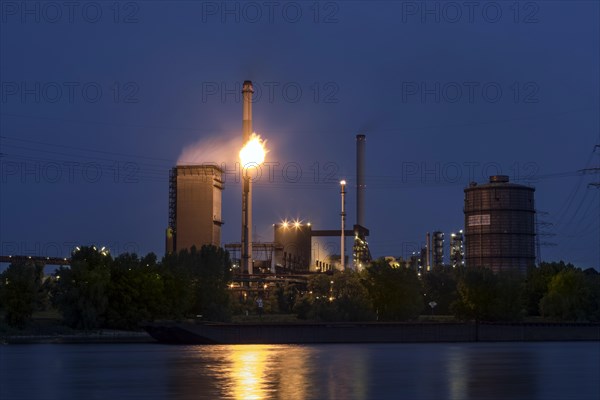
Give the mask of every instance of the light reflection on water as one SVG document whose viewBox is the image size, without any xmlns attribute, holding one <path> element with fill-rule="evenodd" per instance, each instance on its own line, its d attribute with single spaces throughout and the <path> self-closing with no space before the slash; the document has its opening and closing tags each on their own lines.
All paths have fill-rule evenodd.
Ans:
<svg viewBox="0 0 600 400">
<path fill-rule="evenodd" d="M 232 366 L 227 373 L 232 386 L 228 392 L 231 392 L 236 399 L 260 399 L 266 397 L 267 392 L 264 384 L 268 381 L 265 372 L 266 368 L 272 368 L 267 363 L 271 364 L 271 360 L 268 360 L 268 350 L 255 346 L 249 346 L 248 348 L 240 349 L 234 349 L 228 352 L 228 358 L 231 357 Z"/>
<path fill-rule="evenodd" d="M 472 347 L 467 351 L 460 347 L 452 347 L 447 351 L 445 368 L 448 374 L 449 392 L 449 399 L 485 398 L 491 395 L 495 398 L 517 399 L 521 398 L 526 399 L 536 398 L 542 384 L 539 380 L 537 375 L 543 368 L 536 353 L 525 346 L 521 346 L 514 349 L 503 345 L 488 345 L 481 348 Z"/>
<path fill-rule="evenodd" d="M 297 399 L 480 399 L 600 399 L 600 342 L 558 343 L 505 343 L 334 345 L 250 345 L 224 346 L 169 346 L 154 344 L 120 345 L 58 345 L 0 346 L 0 399 L 115 399 L 128 397 L 178 399 L 262 399 L 266 398 Z"/>
<path fill-rule="evenodd" d="M 217 378 L 222 377 L 222 392 L 228 394 L 237 399 L 261 399 L 267 397 L 272 390 L 269 386 L 274 380 L 270 375 L 275 371 L 279 370 L 280 366 L 278 365 L 274 356 L 282 350 L 269 349 L 268 346 L 259 345 L 251 345 L 247 346 L 231 346 L 216 350 L 224 352 L 224 362 L 210 367 L 211 372 Z M 194 350 L 198 352 L 203 352 L 204 347 L 196 347 Z"/>
<path fill-rule="evenodd" d="M 333 346 L 256 345 L 241 345 L 237 346 L 189 346 L 188 365 L 197 367 L 201 373 L 193 367 L 182 375 L 178 367 L 172 370 L 178 374 L 172 377 L 172 388 L 190 387 L 192 392 L 201 387 L 204 393 L 220 397 L 244 399 L 282 398 L 290 400 L 312 398 L 368 398 L 368 346 L 339 345 Z"/>
</svg>

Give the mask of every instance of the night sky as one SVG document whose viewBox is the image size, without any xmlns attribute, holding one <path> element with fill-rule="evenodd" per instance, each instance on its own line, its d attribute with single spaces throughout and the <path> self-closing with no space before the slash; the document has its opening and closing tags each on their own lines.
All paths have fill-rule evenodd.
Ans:
<svg viewBox="0 0 600 400">
<path fill-rule="evenodd" d="M 76 244 L 107 245 L 115 255 L 125 251 L 163 255 L 168 201 L 168 171 L 177 161 L 223 163 L 231 171 L 241 144 L 241 83 L 247 79 L 255 83 L 254 130 L 268 141 L 267 161 L 275 163 L 273 179 L 265 171 L 254 187 L 255 240 L 272 241 L 272 224 L 284 218 L 309 220 L 315 229 L 336 229 L 339 225 L 339 178 L 348 180 L 348 223 L 355 223 L 355 134 L 367 135 L 367 225 L 371 232 L 369 242 L 373 256 L 404 256 L 423 245 L 426 231 L 463 229 L 463 190 L 470 181 L 487 182 L 488 175 L 507 174 L 513 182 L 534 185 L 544 260 L 567 260 L 583 268 L 600 266 L 600 188 L 588 185 L 600 181 L 599 172 L 577 173 L 584 168 L 600 168 L 599 101 L 600 7 L 597 1 L 483 2 L 404 2 L 400 1 L 286 2 L 201 2 L 185 1 L 83 2 L 71 7 L 61 2 L 0 2 L 1 145 L 0 241 L 2 254 L 67 256 Z M 240 241 L 241 195 L 235 173 L 228 173 L 223 197 L 223 243 Z"/>
</svg>

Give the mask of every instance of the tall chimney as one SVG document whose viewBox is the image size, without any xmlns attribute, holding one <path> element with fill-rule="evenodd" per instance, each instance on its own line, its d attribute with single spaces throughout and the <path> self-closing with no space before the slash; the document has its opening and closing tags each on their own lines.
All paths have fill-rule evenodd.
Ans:
<svg viewBox="0 0 600 400">
<path fill-rule="evenodd" d="M 245 144 L 249 139 L 252 133 L 252 94 L 254 93 L 252 81 L 244 81 L 242 90 L 243 98 L 243 143 Z"/>
<path fill-rule="evenodd" d="M 242 273 L 253 274 L 252 255 L 252 191 L 250 179 L 245 178 L 243 174 L 243 166 L 241 166 L 242 170 L 242 229 L 241 252 L 241 269 Z M 253 86 L 251 81 L 244 81 L 242 90 L 243 100 L 243 123 L 242 127 L 243 135 L 243 147 L 248 141 L 252 133 L 252 94 L 254 93 Z"/>
<path fill-rule="evenodd" d="M 356 157 L 357 193 L 356 202 L 357 218 L 356 223 L 362 227 L 365 227 L 364 213 L 365 191 L 366 187 L 365 180 L 365 153 L 366 139 L 365 135 L 359 134 L 356 137 L 357 146 L 356 149 Z"/>
</svg>

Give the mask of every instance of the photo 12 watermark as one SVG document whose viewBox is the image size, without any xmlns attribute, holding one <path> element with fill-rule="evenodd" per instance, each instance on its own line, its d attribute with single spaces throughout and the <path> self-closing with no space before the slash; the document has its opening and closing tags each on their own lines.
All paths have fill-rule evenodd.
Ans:
<svg viewBox="0 0 600 400">
<path fill-rule="evenodd" d="M 508 175 L 515 181 L 533 181 L 537 179 L 540 169 L 538 164 L 530 161 L 526 162 L 514 162 L 509 165 L 503 165 L 498 162 L 480 162 L 476 161 L 446 162 L 403 161 L 400 165 L 401 178 L 400 183 L 437 184 L 445 183 L 448 184 L 467 184 L 471 182 L 487 182 L 490 176 L 501 175 Z"/>
<path fill-rule="evenodd" d="M 404 24 L 410 23 L 429 24 L 479 24 L 483 23 L 490 24 L 497 24 L 505 22 L 516 24 L 535 24 L 540 22 L 541 7 L 540 2 L 524 1 L 512 1 L 401 1 L 401 14 L 398 20 Z"/>
<path fill-rule="evenodd" d="M 338 184 L 340 180 L 340 167 L 337 163 L 329 161 L 325 162 L 316 161 L 311 163 L 291 161 L 268 161 L 260 164 L 250 163 L 243 165 L 238 162 L 207 162 L 193 165 L 199 169 L 199 179 L 204 179 L 208 182 L 212 182 L 214 175 L 212 168 L 202 168 L 205 167 L 216 167 L 220 169 L 222 173 L 221 179 L 225 183 L 240 183 L 243 177 L 248 179 L 254 184 L 269 184 L 276 183 L 293 184 L 297 183 L 308 184 Z"/>
<path fill-rule="evenodd" d="M 439 81 L 402 81 L 401 86 L 401 103 L 406 104 L 415 103 L 428 104 L 479 104 L 486 103 L 490 104 L 503 103 L 526 104 L 535 104 L 540 102 L 540 85 L 534 81 L 514 81 L 506 83 L 491 81 L 464 81 L 460 82 L 456 81 L 443 82 Z"/>
<path fill-rule="evenodd" d="M 132 1 L 38 1 L 24 0 L 22 1 L 0 1 L 0 20 L 4 25 L 17 24 L 100 24 L 104 23 L 119 24 L 137 24 L 140 20 L 142 2 Z"/>
<path fill-rule="evenodd" d="M 265 81 L 263 82 L 253 82 L 253 88 L 254 92 L 252 98 L 252 103 L 299 103 L 334 104 L 339 103 L 340 86 L 335 81 L 326 81 L 322 82 L 316 81 L 308 83 L 304 83 L 291 81 L 284 82 L 274 81 Z M 234 103 L 238 104 L 242 102 L 242 82 L 227 82 L 203 81 L 201 87 L 202 104 L 211 102 L 224 104 L 229 103 Z"/>
<path fill-rule="evenodd" d="M 0 104 L 16 103 L 23 104 L 75 104 L 86 103 L 91 104 L 100 103 L 135 104 L 140 102 L 139 96 L 140 86 L 136 81 L 127 81 L 123 82 L 115 81 L 109 84 L 92 81 L 51 81 L 47 82 L 41 81 L 1 81 L 0 86 Z"/>
<path fill-rule="evenodd" d="M 205 23 L 236 24 L 299 24 L 303 23 L 318 24 L 337 24 L 340 20 L 340 2 L 324 1 L 201 1 L 201 15 L 200 22 Z"/>
<path fill-rule="evenodd" d="M 81 183 L 92 184 L 101 182 L 124 183 L 140 183 L 140 168 L 137 163 L 128 161 L 124 162 L 115 162 L 111 164 L 103 164 L 96 162 L 64 162 L 16 161 L 0 160 L 0 183 L 5 184 L 74 184 Z"/>
</svg>

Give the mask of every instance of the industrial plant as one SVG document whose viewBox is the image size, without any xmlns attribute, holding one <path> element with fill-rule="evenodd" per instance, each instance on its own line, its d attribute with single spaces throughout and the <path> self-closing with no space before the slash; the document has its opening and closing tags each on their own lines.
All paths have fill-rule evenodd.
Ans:
<svg viewBox="0 0 600 400">
<path fill-rule="evenodd" d="M 269 242 L 253 242 L 252 237 L 252 182 L 245 171 L 247 166 L 257 166 L 264 162 L 266 150 L 263 140 L 252 131 L 252 96 L 254 92 L 252 82 L 246 80 L 243 85 L 242 148 L 240 155 L 242 166 L 242 216 L 240 242 L 227 243 L 222 246 L 229 251 L 232 257 L 236 286 L 250 289 L 269 278 L 276 279 L 283 276 L 300 278 L 312 273 L 320 273 L 350 269 L 360 271 L 372 260 L 367 239 L 370 233 L 365 221 L 366 163 L 366 135 L 356 134 L 356 214 L 352 229 L 346 229 L 348 215 L 346 211 L 346 180 L 340 181 L 340 226 L 321 229 L 301 220 L 279 221 L 273 224 L 273 240 Z M 488 267 L 495 271 L 512 270 L 522 272 L 535 263 L 535 234 L 533 188 L 511 183 L 507 176 L 492 176 L 489 183 L 480 185 L 473 183 L 465 189 L 464 209 L 465 229 L 449 233 L 448 262 L 445 261 L 446 234 L 440 230 L 425 233 L 425 246 L 405 259 L 392 257 L 387 257 L 393 265 L 415 269 L 420 275 L 435 268 L 452 267 Z M 218 167 L 211 165 L 178 165 L 171 170 L 169 189 L 169 223 L 166 236 L 166 253 L 206 245 L 221 246 L 223 171 Z M 319 239 L 324 237 L 333 238 L 341 244 L 339 253 L 313 251 Z M 346 240 L 349 236 L 353 242 L 350 253 L 346 255 Z"/>
<path fill-rule="evenodd" d="M 253 222 L 252 181 L 247 170 L 262 164 L 268 151 L 265 140 L 252 131 L 252 96 L 254 92 L 252 82 L 245 80 L 242 90 L 243 99 L 242 132 L 239 155 L 242 168 L 242 191 L 240 240 L 230 243 L 222 243 L 221 229 L 228 210 L 222 210 L 222 197 L 225 186 L 223 169 L 213 164 L 177 165 L 170 170 L 168 192 L 168 221 L 165 238 L 165 253 L 170 254 L 207 245 L 222 247 L 229 252 L 232 263 L 233 280 L 229 284 L 230 289 L 239 291 L 242 297 L 268 295 L 269 289 L 280 283 L 293 283 L 305 288 L 310 274 L 331 274 L 335 271 L 353 270 L 360 271 L 367 267 L 372 259 L 368 241 L 370 234 L 366 219 L 366 137 L 363 133 L 355 136 L 356 153 L 355 192 L 356 207 L 354 215 L 346 211 L 346 196 L 351 195 L 346 179 L 339 180 L 339 226 L 315 226 L 306 218 L 271 222 L 273 235 L 270 241 L 254 241 L 252 235 Z M 489 176 L 489 183 L 479 184 L 474 182 L 464 189 L 464 227 L 447 233 L 438 228 L 417 236 L 424 239 L 423 243 L 416 243 L 411 254 L 382 255 L 393 268 L 410 268 L 420 276 L 431 271 L 447 268 L 489 268 L 495 272 L 511 271 L 523 274 L 536 263 L 536 214 L 533 187 L 511 183 L 507 175 Z M 68 265 L 71 260 L 46 257 L 0 256 L 0 263 L 26 258 L 37 263 Z"/>
<path fill-rule="evenodd" d="M 265 142 L 252 131 L 252 96 L 254 92 L 252 82 L 245 80 L 242 90 L 243 104 L 241 149 L 240 154 L 242 173 L 242 214 L 240 242 L 221 244 L 222 211 L 223 169 L 213 165 L 177 165 L 170 171 L 169 190 L 169 222 L 166 232 L 166 253 L 178 252 L 193 247 L 200 248 L 204 245 L 222 246 L 230 252 L 233 264 L 234 278 L 230 285 L 231 289 L 239 291 L 244 297 L 265 294 L 272 283 L 291 282 L 305 284 L 309 273 L 324 273 L 348 269 L 361 270 L 372 260 L 367 240 L 369 232 L 365 225 L 365 199 L 366 135 L 356 135 L 356 218 L 351 230 L 346 228 L 347 213 L 345 208 L 346 180 L 340 181 L 341 208 L 340 213 L 340 227 L 327 229 L 313 229 L 311 223 L 298 220 L 284 221 L 273 223 L 273 240 L 269 242 L 256 242 L 252 240 L 252 181 L 246 171 L 251 167 L 260 166 L 264 161 L 266 151 Z M 319 240 L 323 238 L 335 239 L 340 243 L 340 254 L 320 248 Z M 348 238 L 353 241 L 348 257 L 345 245 Z M 313 251 L 313 246 L 323 251 Z"/>
</svg>

